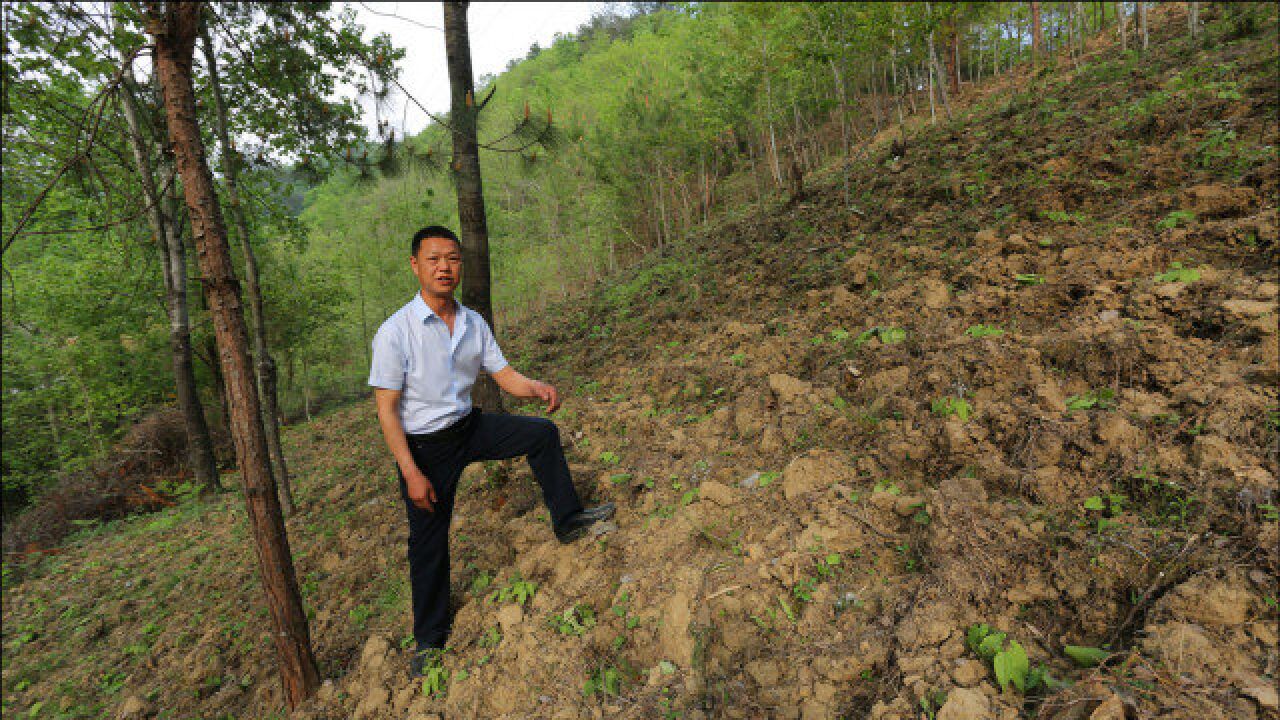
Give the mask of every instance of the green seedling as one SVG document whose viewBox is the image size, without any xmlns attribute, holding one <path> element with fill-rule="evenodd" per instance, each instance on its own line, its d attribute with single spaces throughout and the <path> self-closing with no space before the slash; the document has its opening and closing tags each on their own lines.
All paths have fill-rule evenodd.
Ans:
<svg viewBox="0 0 1280 720">
<path fill-rule="evenodd" d="M 1164 218 L 1156 223 L 1156 230 L 1167 230 L 1182 226 L 1189 224 L 1196 219 L 1196 213 L 1186 210 L 1176 210 L 1171 212 Z"/>
<path fill-rule="evenodd" d="M 1192 268 L 1185 268 L 1181 262 L 1172 262 L 1169 269 L 1166 272 L 1158 274 L 1154 277 L 1155 282 L 1162 283 L 1191 283 L 1199 280 L 1201 276 L 1199 270 Z"/>
<path fill-rule="evenodd" d="M 514 601 L 523 607 L 536 593 L 537 583 L 526 581 L 517 573 L 508 586 L 493 591 L 488 598 L 490 603 L 505 603 Z"/>
<path fill-rule="evenodd" d="M 1009 640 L 1009 647 L 1005 648 L 1006 633 L 995 631 L 986 624 L 977 624 L 969 627 L 966 634 L 966 644 L 971 651 L 981 659 L 990 661 L 1002 691 L 1006 691 L 1009 685 L 1013 685 L 1019 692 L 1026 693 L 1045 687 L 1051 688 L 1060 686 L 1059 682 L 1050 676 L 1042 663 L 1032 670 L 1025 649 L 1015 640 Z"/>
<path fill-rule="evenodd" d="M 610 479 L 611 483 L 618 485 L 624 484 L 630 481 L 633 476 L 629 473 L 619 473 L 611 476 Z"/>
<path fill-rule="evenodd" d="M 741 367 L 745 365 L 745 354 L 740 352 L 731 355 L 729 360 L 734 366 Z"/>
<path fill-rule="evenodd" d="M 812 597 L 813 593 L 816 589 L 818 582 L 816 578 L 803 578 L 796 583 L 792 588 L 794 597 L 801 602 L 807 603 L 812 601 Z"/>
<path fill-rule="evenodd" d="M 447 688 L 450 677 L 450 672 L 441 664 L 436 664 L 425 669 L 425 673 L 422 684 L 422 693 L 429 697 L 442 696 L 447 695 Z"/>
<path fill-rule="evenodd" d="M 761 489 L 767 487 L 774 482 L 780 477 L 780 473 L 777 471 L 769 471 L 760 474 L 758 481 L 758 485 Z"/>
<path fill-rule="evenodd" d="M 1028 273 L 1024 274 L 1017 274 L 1013 277 L 1018 283 L 1029 286 L 1041 285 L 1045 283 L 1045 279 L 1042 275 L 1034 273 Z"/>
<path fill-rule="evenodd" d="M 603 451 L 599 457 L 600 461 L 608 465 L 615 465 L 619 463 L 620 459 L 618 455 L 611 451 Z"/>
<path fill-rule="evenodd" d="M 584 697 L 594 697 L 597 693 L 615 697 L 620 694 L 622 676 L 620 671 L 612 666 L 606 666 L 593 672 L 584 684 L 582 691 Z"/>
<path fill-rule="evenodd" d="M 1114 391 L 1109 388 L 1100 388 L 1102 389 L 1091 390 L 1079 395 L 1070 396 L 1066 401 L 1067 411 L 1084 410 L 1096 408 L 1104 410 L 1111 409 L 1114 405 Z"/>
<path fill-rule="evenodd" d="M 842 328 L 837 328 L 831 331 L 830 336 L 831 341 L 839 343 L 848 339 L 852 336 L 848 331 Z"/>
<path fill-rule="evenodd" d="M 855 348 L 863 346 L 873 338 L 878 338 L 882 345 L 890 345 L 900 343 L 906 339 L 907 333 L 905 329 L 894 327 L 874 327 L 858 335 L 853 342 Z"/>
<path fill-rule="evenodd" d="M 555 629 L 562 635 L 582 636 L 596 626 L 596 619 L 594 611 L 589 605 L 579 604 L 567 609 L 562 613 L 557 614 L 553 613 L 548 618 L 548 625 Z"/>
<path fill-rule="evenodd" d="M 1006 331 L 996 326 L 984 324 L 970 326 L 965 332 L 965 334 L 974 338 L 997 337 L 1002 336 Z"/>
<path fill-rule="evenodd" d="M 967 422 L 972 413 L 972 408 L 968 401 L 962 398 L 950 397 L 936 398 L 932 403 L 931 408 L 933 413 L 944 417 L 948 417 L 954 415 L 962 422 Z"/>
</svg>

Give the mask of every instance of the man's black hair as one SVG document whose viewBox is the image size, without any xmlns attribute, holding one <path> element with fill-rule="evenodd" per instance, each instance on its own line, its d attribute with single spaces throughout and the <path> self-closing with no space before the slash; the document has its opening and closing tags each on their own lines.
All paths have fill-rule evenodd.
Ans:
<svg viewBox="0 0 1280 720">
<path fill-rule="evenodd" d="M 411 247 L 411 255 L 416 256 L 422 240 L 429 238 L 441 238 L 448 239 L 454 242 L 461 251 L 462 246 L 460 241 L 455 233 L 444 226 L 436 225 L 432 225 L 419 230 L 413 237 Z"/>
</svg>

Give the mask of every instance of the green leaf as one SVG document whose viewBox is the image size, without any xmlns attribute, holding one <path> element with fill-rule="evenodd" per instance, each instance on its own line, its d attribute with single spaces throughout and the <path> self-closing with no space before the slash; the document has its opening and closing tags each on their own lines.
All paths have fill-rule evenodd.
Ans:
<svg viewBox="0 0 1280 720">
<path fill-rule="evenodd" d="M 1029 669 L 1029 662 L 1024 649 L 1017 641 L 1010 641 L 1009 649 L 997 653 L 993 660 L 993 667 L 1002 692 L 1007 691 L 1007 687 L 1011 682 L 1020 692 L 1025 690 L 1027 677 Z"/>
<path fill-rule="evenodd" d="M 987 659 L 991 658 L 1001 651 L 1006 637 L 1006 633 L 996 632 L 986 636 L 979 645 L 977 653 L 982 657 Z"/>
<path fill-rule="evenodd" d="M 1104 509 L 1104 500 L 1099 496 L 1094 495 L 1088 498 L 1084 501 L 1083 506 L 1085 509 L 1090 510 L 1099 511 Z"/>
<path fill-rule="evenodd" d="M 1112 654 L 1108 651 L 1093 647 L 1068 645 L 1064 647 L 1064 653 L 1079 666 L 1084 668 L 1093 667 L 1102 663 Z"/>
</svg>

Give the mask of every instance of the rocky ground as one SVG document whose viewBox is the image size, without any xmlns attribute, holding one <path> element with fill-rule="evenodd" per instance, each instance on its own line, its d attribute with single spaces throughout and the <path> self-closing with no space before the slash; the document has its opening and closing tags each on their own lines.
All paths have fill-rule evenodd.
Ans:
<svg viewBox="0 0 1280 720">
<path fill-rule="evenodd" d="M 888 134 L 861 158 L 811 177 L 807 197 L 762 208 L 738 206 L 690 240 L 540 320 L 506 331 L 514 364 L 569 390 L 559 421 L 582 495 L 620 506 L 612 532 L 565 547 L 556 543 L 524 464 L 476 465 L 467 472 L 454 521 L 455 628 L 445 670 L 425 684 L 407 676 L 409 612 L 403 510 L 368 402 L 288 431 L 301 509 L 288 523 L 325 687 L 296 717 L 325 718 L 1092 718 L 1275 718 L 1277 714 L 1277 435 L 1277 59 L 1274 10 L 1255 34 L 1241 35 L 1211 14 L 1206 48 L 1188 43 L 1179 16 L 1158 15 L 1151 53 L 1127 55 L 1100 39 L 1081 62 L 1012 77 L 971 93 L 949 123 L 911 125 L 905 147 Z M 4 567 L 4 716 L 283 717 L 241 502 L 229 495 L 86 531 L 52 558 Z"/>
</svg>

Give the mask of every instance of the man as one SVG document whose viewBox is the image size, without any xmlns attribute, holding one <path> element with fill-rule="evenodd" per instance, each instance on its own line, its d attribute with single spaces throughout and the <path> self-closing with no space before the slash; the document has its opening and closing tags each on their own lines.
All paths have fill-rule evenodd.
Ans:
<svg viewBox="0 0 1280 720">
<path fill-rule="evenodd" d="M 488 373 L 503 390 L 517 397 L 536 398 L 547 403 L 546 412 L 551 415 L 561 404 L 553 385 L 524 377 L 507 363 L 488 324 L 479 314 L 457 302 L 452 295 L 461 281 L 462 248 L 455 234 L 442 226 L 429 226 L 413 236 L 409 266 L 421 285 L 415 297 L 383 323 L 372 341 L 372 366 L 368 384 L 373 385 L 378 418 L 387 445 L 395 459 L 409 523 L 408 549 L 416 646 L 410 672 L 419 677 L 440 657 L 450 630 L 448 535 L 457 483 L 464 468 L 471 462 L 526 455 L 547 506 L 556 537 L 565 544 L 582 536 L 593 524 L 613 516 L 613 503 L 584 510 L 573 486 L 555 423 L 543 418 L 483 413 L 472 406 L 470 392 L 480 369 Z"/>
</svg>

